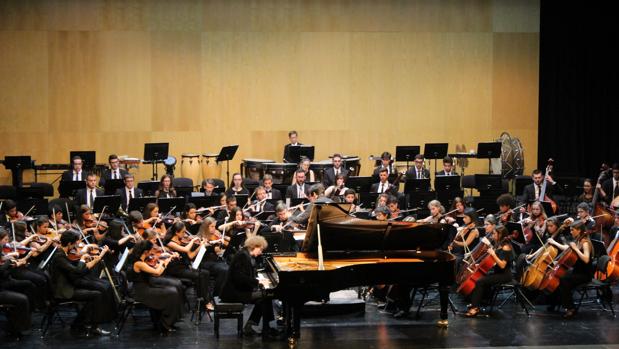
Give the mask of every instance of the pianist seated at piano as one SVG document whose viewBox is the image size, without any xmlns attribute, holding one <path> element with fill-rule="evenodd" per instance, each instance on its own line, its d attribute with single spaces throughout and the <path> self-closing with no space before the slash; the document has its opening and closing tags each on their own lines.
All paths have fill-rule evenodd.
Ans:
<svg viewBox="0 0 619 349">
<path fill-rule="evenodd" d="M 267 296 L 263 289 L 268 285 L 267 279 L 258 281 L 255 267 L 256 263 L 255 259 L 261 255 L 268 245 L 264 237 L 258 236 L 252 236 L 245 241 L 244 246 L 233 258 L 228 271 L 221 294 L 221 299 L 225 302 L 255 303 L 248 320 L 244 326 L 243 335 L 250 336 L 260 334 L 253 328 L 259 324 L 261 317 L 263 321 L 262 328 L 262 333 L 263 337 L 269 337 L 278 336 L 279 332 L 275 329 L 271 328 L 269 324 L 274 318 L 272 299 Z"/>
<path fill-rule="evenodd" d="M 80 156 L 74 156 L 71 161 L 71 169 L 64 172 L 61 177 L 61 181 L 82 181 L 86 180 L 86 174 L 82 170 L 83 165 L 83 161 Z"/>
</svg>

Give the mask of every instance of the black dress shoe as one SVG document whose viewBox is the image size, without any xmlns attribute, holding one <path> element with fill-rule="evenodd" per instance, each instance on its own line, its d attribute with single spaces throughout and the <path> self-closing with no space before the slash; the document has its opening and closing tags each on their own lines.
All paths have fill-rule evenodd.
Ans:
<svg viewBox="0 0 619 349">
<path fill-rule="evenodd" d="M 111 332 L 109 331 L 107 331 L 99 327 L 95 327 L 90 330 L 90 333 L 95 335 L 106 336 L 110 335 Z"/>
<path fill-rule="evenodd" d="M 409 312 L 407 311 L 401 310 L 397 312 L 393 315 L 394 318 L 399 319 L 403 319 L 408 318 L 409 314 Z"/>
</svg>

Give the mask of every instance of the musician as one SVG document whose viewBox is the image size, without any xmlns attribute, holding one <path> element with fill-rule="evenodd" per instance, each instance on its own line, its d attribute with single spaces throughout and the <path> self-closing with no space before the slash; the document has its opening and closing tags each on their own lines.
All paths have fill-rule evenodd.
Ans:
<svg viewBox="0 0 619 349">
<path fill-rule="evenodd" d="M 225 277 L 228 270 L 228 265 L 222 257 L 225 249 L 231 239 L 228 235 L 224 236 L 217 230 L 215 218 L 210 217 L 206 217 L 201 224 L 197 235 L 206 241 L 210 242 L 207 246 L 206 253 L 199 267 L 206 270 L 215 277 L 215 283 L 213 293 L 214 296 L 218 296 L 225 280 Z"/>
<path fill-rule="evenodd" d="M 142 215 L 143 217 L 143 227 L 147 229 L 151 229 L 151 228 L 162 236 L 165 234 L 166 229 L 165 224 L 159 212 L 159 207 L 154 203 L 148 203 L 145 207 Z"/>
<path fill-rule="evenodd" d="M 615 163 L 612 167 L 612 177 L 604 181 L 601 185 L 597 185 L 601 197 L 606 203 L 611 204 L 619 195 L 619 163 Z"/>
<path fill-rule="evenodd" d="M 530 205 L 530 216 L 521 220 L 526 243 L 521 248 L 521 253 L 529 253 L 533 250 L 535 250 L 541 246 L 545 240 L 546 222 L 547 218 L 548 218 L 542 205 L 539 201 L 536 201 Z"/>
<path fill-rule="evenodd" d="M 577 201 L 580 202 L 585 202 L 591 204 L 593 200 L 594 193 L 592 180 L 589 178 L 585 178 L 583 182 L 583 192 L 578 196 Z"/>
<path fill-rule="evenodd" d="M 414 166 L 409 169 L 406 174 L 406 179 L 421 179 L 430 178 L 430 172 L 424 166 L 424 158 L 422 154 L 416 154 L 414 162 Z"/>
<path fill-rule="evenodd" d="M 374 219 L 378 221 L 386 221 L 390 215 L 390 211 L 387 206 L 379 206 L 373 211 Z"/>
<path fill-rule="evenodd" d="M 464 225 L 457 230 L 457 233 L 453 240 L 448 247 L 449 251 L 456 256 L 456 265 L 458 267 L 463 258 L 465 253 L 467 253 L 475 246 L 476 246 L 480 237 L 480 233 L 476 227 L 476 223 L 478 218 L 477 213 L 474 208 L 468 208 L 464 209 L 463 219 Z M 484 220 L 484 225 L 486 234 L 491 233 L 495 228 L 497 224 L 496 218 L 492 215 L 487 215 Z"/>
<path fill-rule="evenodd" d="M 314 205 L 318 204 L 331 203 L 334 201 L 324 195 L 324 186 L 319 183 L 311 186 L 308 198 L 310 203 L 306 209 L 300 214 L 291 218 L 293 222 L 301 226 L 306 226 L 314 206 Z"/>
<path fill-rule="evenodd" d="M 544 201 L 544 198 L 539 197 L 541 192 L 542 186 L 544 180 L 544 176 L 541 170 L 535 169 L 532 173 L 532 179 L 533 183 L 526 185 L 523 190 L 523 198 L 522 202 L 527 203 L 535 201 Z M 546 186 L 546 195 L 551 196 L 553 187 L 556 183 L 548 173 L 545 178 L 546 178 L 548 184 L 551 184 Z"/>
<path fill-rule="evenodd" d="M 394 196 L 390 196 L 388 202 L 387 201 L 387 206 L 390 212 L 388 219 L 391 221 L 399 221 L 403 219 L 403 215 L 400 210 L 399 205 L 398 199 Z"/>
<path fill-rule="evenodd" d="M 201 191 L 204 193 L 204 196 L 217 196 L 220 194 L 214 190 L 217 188 L 216 184 L 214 180 L 209 178 L 202 181 Z"/>
<path fill-rule="evenodd" d="M 375 208 L 384 207 L 386 207 L 390 195 L 386 193 L 385 193 L 378 195 L 378 196 L 375 203 Z"/>
<path fill-rule="evenodd" d="M 144 239 L 143 235 L 145 230 L 143 215 L 138 211 L 130 211 L 129 214 L 128 219 L 131 226 L 131 232 L 130 232 L 135 239 L 136 243 Z"/>
<path fill-rule="evenodd" d="M 324 171 L 323 178 L 323 185 L 327 188 L 331 186 L 336 184 L 336 178 L 340 173 L 345 179 L 348 175 L 349 171 L 341 165 L 343 163 L 341 154 L 337 153 L 333 155 L 332 160 L 333 167 L 328 168 Z"/>
<path fill-rule="evenodd" d="M 326 196 L 337 202 L 342 202 L 344 197 L 345 193 L 348 189 L 345 185 L 345 181 L 346 177 L 342 174 L 336 175 L 335 184 L 328 187 L 325 191 L 325 196 Z"/>
<path fill-rule="evenodd" d="M 475 317 L 480 311 L 479 307 L 482 300 L 490 291 L 493 286 L 503 284 L 512 281 L 511 265 L 513 254 L 511 244 L 508 238 L 508 230 L 502 226 L 498 226 L 486 235 L 493 241 L 489 242 L 485 237 L 482 242 L 490 245 L 486 253 L 493 259 L 496 264 L 490 273 L 478 279 L 474 288 L 471 294 L 471 305 L 465 316 L 468 317 Z"/>
<path fill-rule="evenodd" d="M 113 320 L 113 318 L 108 318 L 109 313 L 113 313 L 115 311 L 110 311 L 111 305 L 104 302 L 106 298 L 104 292 L 98 289 L 83 287 L 89 285 L 89 282 L 83 282 L 87 274 L 101 261 L 108 249 L 104 247 L 99 255 L 93 256 L 89 254 L 82 254 L 76 265 L 69 258 L 70 251 L 77 249 L 78 238 L 78 234 L 71 229 L 62 233 L 60 240 L 61 247 L 57 250 L 52 258 L 51 267 L 51 275 L 53 294 L 54 298 L 61 300 L 70 300 L 86 302 L 85 306 L 80 310 L 72 325 L 72 329 L 85 330 L 91 334 L 108 335 L 111 333 L 100 328 L 98 324 Z"/>
<path fill-rule="evenodd" d="M 249 190 L 245 187 L 244 183 L 244 179 L 240 173 L 234 173 L 229 187 L 226 191 L 226 195 L 230 197 L 230 196 L 239 195 L 249 195 Z"/>
<path fill-rule="evenodd" d="M 133 249 L 130 260 L 127 276 L 133 284 L 132 292 L 135 299 L 148 307 L 157 310 L 151 313 L 151 318 L 160 332 L 167 333 L 175 329 L 174 325 L 179 319 L 182 313 L 183 299 L 183 294 L 177 287 L 164 283 L 158 281 L 164 273 L 172 258 L 157 260 L 153 257 L 156 253 L 153 248 L 154 246 L 149 240 L 144 240 L 137 244 Z"/>
<path fill-rule="evenodd" d="M 61 177 L 61 181 L 81 181 L 86 180 L 85 174 L 83 172 L 83 159 L 79 156 L 74 156 L 71 161 L 71 169 L 64 172 Z"/>
<path fill-rule="evenodd" d="M 516 262 L 516 275 L 517 279 L 520 279 L 526 268 L 530 263 L 538 257 L 540 253 L 546 252 L 546 246 L 541 246 L 534 252 L 532 251 L 528 253 L 522 253 L 517 257 Z M 546 225 L 546 234 L 544 235 L 550 236 L 554 235 L 558 231 L 559 227 L 558 221 L 556 217 L 550 217 L 545 221 Z M 570 222 L 566 220 L 568 224 L 572 224 Z"/>
<path fill-rule="evenodd" d="M 226 221 L 231 216 L 232 212 L 237 206 L 237 202 L 236 197 L 232 196 L 227 197 L 224 193 L 225 199 L 225 204 L 226 208 L 224 210 L 220 210 L 217 214 L 216 216 L 217 226 L 218 227 Z"/>
<path fill-rule="evenodd" d="M 50 208 L 49 213 L 49 225 L 55 230 L 59 230 L 65 228 L 65 226 L 69 223 L 62 218 L 64 218 L 64 214 L 61 206 L 57 205 L 54 205 Z"/>
<path fill-rule="evenodd" d="M 255 190 L 255 199 L 249 207 L 249 211 L 255 216 L 256 216 L 263 212 L 270 212 L 274 211 L 274 205 L 267 201 L 267 197 L 266 190 L 263 186 L 258 186 Z M 266 216 L 262 215 L 261 219 L 266 219 Z"/>
<path fill-rule="evenodd" d="M 262 185 L 265 189 L 266 193 L 268 199 L 280 200 L 282 198 L 281 193 L 278 189 L 273 188 L 273 179 L 271 174 L 265 174 L 262 181 Z"/>
<path fill-rule="evenodd" d="M 372 184 L 370 192 L 375 193 L 382 194 L 384 193 L 394 195 L 398 195 L 398 186 L 392 184 L 388 182 L 388 170 L 383 168 L 379 172 L 379 182 Z"/>
<path fill-rule="evenodd" d="M 125 169 L 120 168 L 120 160 L 116 154 L 111 154 L 108 158 L 109 168 L 104 171 L 99 181 L 99 186 L 104 187 L 107 180 L 123 180 L 128 173 Z"/>
<path fill-rule="evenodd" d="M 297 132 L 293 130 L 288 133 L 288 135 L 290 143 L 286 145 L 285 145 L 284 149 L 283 162 L 288 163 L 292 163 L 296 161 L 296 159 L 292 158 L 292 156 L 290 152 L 290 147 L 293 146 L 297 146 L 302 145 L 302 144 L 298 142 L 298 136 Z"/>
<path fill-rule="evenodd" d="M 291 216 L 289 211 L 283 203 L 281 203 L 276 206 L 275 210 L 276 214 L 274 218 L 270 223 L 267 231 L 280 233 L 287 226 L 290 221 Z"/>
<path fill-rule="evenodd" d="M 120 195 L 121 199 L 121 207 L 127 212 L 131 199 L 135 198 L 139 198 L 143 196 L 143 191 L 139 188 L 135 187 L 135 179 L 133 174 L 126 173 L 123 178 L 125 186 L 116 190 L 116 195 Z"/>
<path fill-rule="evenodd" d="M 592 208 L 587 202 L 582 202 L 577 205 L 576 212 L 577 210 L 577 215 L 576 219 L 570 217 L 566 219 L 572 223 L 578 221 L 584 224 L 584 228 L 589 234 L 594 229 L 596 224 L 595 220 L 591 216 L 591 212 Z M 597 232 L 590 237 L 596 240 L 602 241 L 602 236 L 601 238 L 600 232 Z"/>
<path fill-rule="evenodd" d="M 449 216 L 453 219 L 456 224 L 460 225 L 460 226 L 464 224 L 464 212 L 466 207 L 464 201 L 461 197 L 455 197 L 452 202 L 451 209 L 450 207 L 450 212 L 451 212 Z"/>
<path fill-rule="evenodd" d="M 246 240 L 243 249 L 235 255 L 230 265 L 221 295 L 223 302 L 234 302 L 253 303 L 255 304 L 248 320 L 244 326 L 244 335 L 250 336 L 258 334 L 252 327 L 258 325 L 262 317 L 263 319 L 262 333 L 263 337 L 275 336 L 279 334 L 276 330 L 271 328 L 268 323 L 274 319 L 272 303 L 271 299 L 266 296 L 261 287 L 261 281 L 256 280 L 256 274 L 255 267 L 256 263 L 255 259 L 261 255 L 268 245 L 266 240 L 260 236 L 254 236 Z"/>
<path fill-rule="evenodd" d="M 155 193 L 155 197 L 160 198 L 173 198 L 177 196 L 176 190 L 174 188 L 172 184 L 172 178 L 170 175 L 166 174 L 161 177 L 159 186 Z"/>
<path fill-rule="evenodd" d="M 388 176 L 392 174 L 396 173 L 395 169 L 393 165 L 393 162 L 391 154 L 389 152 L 385 151 L 380 155 L 381 164 L 374 169 L 372 177 L 376 180 L 380 179 L 379 178 L 380 171 L 383 169 L 387 169 L 387 174 Z"/>
<path fill-rule="evenodd" d="M 570 232 L 574 240 L 568 244 L 561 244 L 550 237 L 547 241 L 561 251 L 570 249 L 577 255 L 578 259 L 576 263 L 573 267 L 567 274 L 560 278 L 558 292 L 562 306 L 567 310 L 563 316 L 566 320 L 575 316 L 576 310 L 573 302 L 572 293 L 577 286 L 588 283 L 592 278 L 594 272 L 593 267 L 593 246 L 590 239 L 587 235 L 585 225 L 581 222 L 574 222 L 570 228 Z"/>
<path fill-rule="evenodd" d="M 85 205 L 91 208 L 95 207 L 94 206 L 94 202 L 97 196 L 104 196 L 104 191 L 100 189 L 96 186 L 97 182 L 97 176 L 93 173 L 89 173 L 86 177 L 86 188 L 80 189 L 76 191 L 75 200 L 76 204 L 81 205 Z"/>
<path fill-rule="evenodd" d="M 181 216 L 181 219 L 185 224 L 188 230 L 191 226 L 192 226 L 196 224 L 200 224 L 203 220 L 201 216 L 197 214 L 197 208 L 195 204 L 190 202 L 188 202 L 185 206 L 183 212 Z"/>
<path fill-rule="evenodd" d="M 293 198 L 295 199 L 308 197 L 309 193 L 309 187 L 305 183 L 306 178 L 305 173 L 302 169 L 299 169 L 295 172 L 296 184 L 292 185 L 287 188 L 286 194 L 286 198 Z"/>
<path fill-rule="evenodd" d="M 356 191 L 353 189 L 347 189 L 344 193 L 344 203 L 347 204 L 351 204 L 349 213 L 353 213 L 357 212 L 360 208 L 359 206 L 355 204 L 356 198 Z"/>
<path fill-rule="evenodd" d="M 443 170 L 436 173 L 437 176 L 457 176 L 458 174 L 454 171 L 453 160 L 451 157 L 447 156 L 446 155 L 443 159 Z"/>
<path fill-rule="evenodd" d="M 447 220 L 443 216 L 445 210 L 440 201 L 436 200 L 431 200 L 427 206 L 430 211 L 430 216 L 423 219 L 419 220 L 419 222 L 432 223 L 432 224 L 441 223 L 447 223 Z"/>
<path fill-rule="evenodd" d="M 499 196 L 496 200 L 496 202 L 499 207 L 498 219 L 503 226 L 508 222 L 516 222 L 515 216 L 513 210 L 515 204 L 515 200 L 513 196 L 508 193 L 504 193 Z"/>
<path fill-rule="evenodd" d="M 306 181 L 313 182 L 315 182 L 315 175 L 314 171 L 310 169 L 311 162 L 308 158 L 304 157 L 303 157 L 300 162 L 298 167 L 297 170 L 302 170 L 305 174 Z M 296 178 L 296 176 L 292 176 L 292 185 L 293 185 L 297 183 Z"/>
<path fill-rule="evenodd" d="M 245 215 L 240 207 L 236 207 L 230 211 L 230 220 L 217 228 L 226 235 L 231 237 L 231 240 L 226 252 L 229 254 L 235 253 L 237 248 L 240 249 L 247 237 L 255 236 L 260 229 L 261 225 L 260 221 L 255 220 L 251 221 Z"/>
<path fill-rule="evenodd" d="M 5 213 L 2 217 L 1 224 L 8 227 L 11 225 L 10 223 L 22 220 L 24 219 L 24 215 L 22 212 L 18 211 L 16 202 L 10 199 L 6 199 L 8 200 L 4 201 L 3 208 L 5 209 Z"/>
</svg>

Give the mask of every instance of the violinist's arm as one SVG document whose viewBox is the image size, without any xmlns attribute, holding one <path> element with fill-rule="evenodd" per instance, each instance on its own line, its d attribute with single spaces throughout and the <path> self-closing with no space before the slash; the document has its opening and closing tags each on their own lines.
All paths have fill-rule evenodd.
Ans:
<svg viewBox="0 0 619 349">
<path fill-rule="evenodd" d="M 118 245 L 123 245 L 129 240 L 135 238 L 130 234 L 129 234 L 118 240 Z"/>
<path fill-rule="evenodd" d="M 27 246 L 28 244 L 32 242 L 32 241 L 36 236 L 37 235 L 33 234 L 23 240 L 19 242 L 19 245 L 23 246 Z"/>
<path fill-rule="evenodd" d="M 566 250 L 570 246 L 562 244 L 556 241 L 552 238 L 549 238 L 547 241 L 551 244 L 556 247 L 562 251 Z"/>
<path fill-rule="evenodd" d="M 161 263 L 157 263 L 157 267 L 154 268 L 150 266 L 146 263 L 142 261 L 139 261 L 134 264 L 134 271 L 139 272 L 143 272 L 156 276 L 161 276 L 165 270 L 165 266 Z"/>
<path fill-rule="evenodd" d="M 222 231 L 226 230 L 227 232 L 235 223 L 236 225 L 237 221 L 231 221 L 233 222 L 224 223 L 226 224 L 221 224 L 218 228 L 218 230 Z"/>
<path fill-rule="evenodd" d="M 191 247 L 195 239 L 192 239 L 192 241 L 186 245 L 182 246 L 174 241 L 170 241 L 167 245 L 168 248 L 176 252 L 180 252 L 189 254 L 191 251 Z"/>
<path fill-rule="evenodd" d="M 109 249 L 109 247 L 108 246 L 104 246 L 100 254 L 93 257 L 92 260 L 86 263 L 86 267 L 89 269 L 91 269 L 95 267 L 102 259 Z M 83 255 L 86 256 L 86 255 L 87 254 Z"/>
</svg>

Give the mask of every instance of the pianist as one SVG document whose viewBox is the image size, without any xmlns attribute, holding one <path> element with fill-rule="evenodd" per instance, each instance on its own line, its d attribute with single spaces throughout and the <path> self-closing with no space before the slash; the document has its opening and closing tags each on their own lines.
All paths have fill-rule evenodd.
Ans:
<svg viewBox="0 0 619 349">
<path fill-rule="evenodd" d="M 221 297 L 224 302 L 231 302 L 254 303 L 254 307 L 246 324 L 243 331 L 244 335 L 250 336 L 260 334 L 254 330 L 253 326 L 258 326 L 261 318 L 263 318 L 262 337 L 277 337 L 280 333 L 275 329 L 270 327 L 268 323 L 274 319 L 272 302 L 271 298 L 267 297 L 264 291 L 266 280 L 259 281 L 256 277 L 255 258 L 261 255 L 263 251 L 267 248 L 267 241 L 261 236 L 251 236 L 245 241 L 244 246 L 233 258 L 228 270 L 225 282 L 221 293 Z"/>
</svg>

